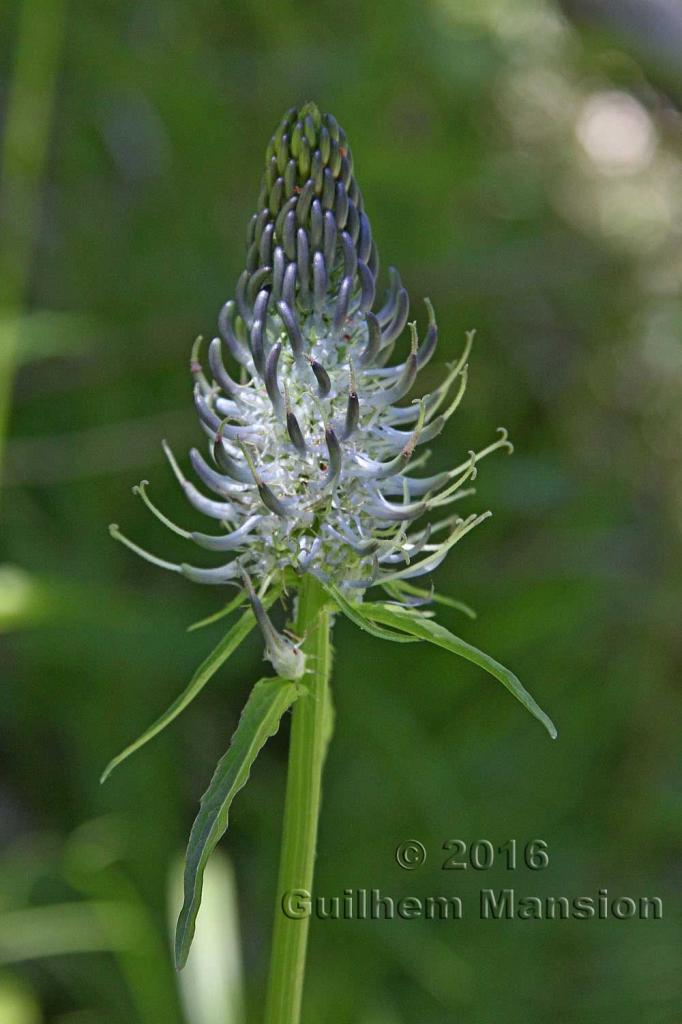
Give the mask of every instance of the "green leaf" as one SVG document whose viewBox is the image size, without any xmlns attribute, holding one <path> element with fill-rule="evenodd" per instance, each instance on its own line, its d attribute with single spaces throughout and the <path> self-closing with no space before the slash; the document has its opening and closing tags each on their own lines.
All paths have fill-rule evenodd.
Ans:
<svg viewBox="0 0 682 1024">
<path fill-rule="evenodd" d="M 323 588 L 345 615 L 361 629 L 381 639 L 402 643 L 413 642 L 421 638 L 397 633 L 393 630 L 384 630 L 366 617 L 364 611 L 367 604 L 351 603 L 335 585 L 321 583 Z"/>
<path fill-rule="evenodd" d="M 538 705 L 521 683 L 516 675 L 490 656 L 458 637 L 433 620 L 422 617 L 418 612 L 382 604 L 367 603 L 363 607 L 366 615 L 372 619 L 405 631 L 417 638 L 433 643 L 474 663 L 499 680 L 528 711 L 543 724 L 553 739 L 557 738 L 557 731 L 552 721 Z"/>
<path fill-rule="evenodd" d="M 229 809 L 236 794 L 247 782 L 253 763 L 268 738 L 276 733 L 283 714 L 303 691 L 297 684 L 271 676 L 256 683 L 245 706 L 228 750 L 219 762 L 208 788 L 201 801 L 200 809 L 191 830 L 187 851 L 184 879 L 184 902 L 178 920 L 175 939 L 175 960 L 178 970 L 184 966 L 194 934 L 196 918 L 200 906 L 204 870 L 209 857 L 228 826 Z"/>
<path fill-rule="evenodd" d="M 104 782 L 115 768 L 159 733 L 183 711 L 199 693 L 216 672 L 228 659 L 255 626 L 255 618 L 250 608 L 241 616 L 197 669 L 188 685 L 163 714 L 136 740 L 109 762 L 101 777 L 100 782 Z M 263 603 L 266 608 L 270 607 L 278 597 L 278 591 L 274 590 L 263 599 Z"/>
</svg>

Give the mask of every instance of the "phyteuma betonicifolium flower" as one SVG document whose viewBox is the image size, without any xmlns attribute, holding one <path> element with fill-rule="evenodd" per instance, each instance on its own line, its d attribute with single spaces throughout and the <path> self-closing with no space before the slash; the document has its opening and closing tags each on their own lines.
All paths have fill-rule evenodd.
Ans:
<svg viewBox="0 0 682 1024">
<path fill-rule="evenodd" d="M 269 143 L 257 209 L 248 224 L 245 268 L 218 318 L 219 333 L 207 346 L 208 373 L 201 361 L 201 340 L 196 341 L 191 355 L 194 401 L 201 427 L 208 438 L 208 452 L 192 448 L 189 458 L 203 491 L 188 479 L 167 444 L 164 450 L 190 505 L 218 524 L 218 533 L 183 530 L 156 510 L 142 483 L 137 490 L 154 513 L 175 532 L 202 548 L 229 556 L 222 564 L 208 568 L 162 560 L 136 547 L 113 526 L 111 533 L 153 563 L 205 584 L 240 583 L 245 570 L 258 581 L 271 581 L 282 573 L 311 574 L 357 601 L 372 586 L 399 584 L 435 570 L 453 545 L 490 513 L 460 517 L 450 507 L 470 493 L 478 460 L 498 448 L 512 449 L 504 429 L 496 441 L 449 470 L 430 475 L 419 473 L 428 458 L 427 444 L 437 438 L 463 398 L 473 332 L 467 334 L 463 354 L 448 367 L 436 389 L 418 399 L 408 400 L 420 371 L 434 356 L 439 335 L 432 305 L 426 298 L 426 326 L 420 339 L 416 322 L 408 322 L 410 300 L 397 271 L 390 267 L 386 299 L 375 309 L 379 258 L 346 136 L 334 117 L 309 103 L 286 114 Z M 403 331 L 409 331 L 409 351 L 402 363 L 389 362 Z"/>
<path fill-rule="evenodd" d="M 187 478 L 166 442 L 163 449 L 190 505 L 216 524 L 208 533 L 180 528 L 154 505 L 144 480 L 135 490 L 158 519 L 180 537 L 222 557 L 212 568 L 166 561 L 138 547 L 112 525 L 111 534 L 150 562 L 200 583 L 237 585 L 239 593 L 225 608 L 196 626 L 212 622 L 249 603 L 168 710 L 108 765 L 102 778 L 159 732 L 185 708 L 258 622 L 264 638 L 264 655 L 277 673 L 255 683 L 228 751 L 219 762 L 190 834 L 184 881 L 185 898 L 176 933 L 175 964 L 184 965 L 195 928 L 205 863 L 227 826 L 229 808 L 260 749 L 292 705 L 293 721 L 282 867 L 292 888 L 310 890 L 323 757 L 331 730 L 329 687 L 332 618 L 339 611 L 369 633 L 394 642 L 430 642 L 477 664 L 499 680 L 555 736 L 553 724 L 511 671 L 436 622 L 428 606 L 433 599 L 473 615 L 466 606 L 411 582 L 437 568 L 453 545 L 490 513 L 459 516 L 451 508 L 471 492 L 478 461 L 498 448 L 512 449 L 506 433 L 450 470 L 426 475 L 427 445 L 438 437 L 463 398 L 473 332 L 467 333 L 462 355 L 446 367 L 436 388 L 419 398 L 411 398 L 419 372 L 434 356 L 438 334 L 434 311 L 427 298 L 424 330 L 409 320 L 409 298 L 397 271 L 391 268 L 385 301 L 375 303 L 380 262 L 346 136 L 334 118 L 311 103 L 287 112 L 268 146 L 257 210 L 249 221 L 245 267 L 218 318 L 218 333 L 203 354 L 199 339 L 191 351 L 194 402 L 208 450 L 188 453 L 198 485 Z M 295 926 L 277 911 L 267 1024 L 294 1024 L 299 1014 L 305 943 Z M 275 628 L 267 612 L 279 597 L 296 591 L 295 635 Z M 391 363 L 394 347 L 406 330 L 410 348 L 402 362 Z M 383 587 L 381 600 L 367 601 L 368 589 Z"/>
</svg>

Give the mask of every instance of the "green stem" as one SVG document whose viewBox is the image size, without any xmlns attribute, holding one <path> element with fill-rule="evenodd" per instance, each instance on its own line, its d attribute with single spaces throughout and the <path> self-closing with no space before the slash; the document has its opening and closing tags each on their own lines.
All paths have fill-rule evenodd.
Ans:
<svg viewBox="0 0 682 1024">
<path fill-rule="evenodd" d="M 301 681 L 309 692 L 296 702 L 293 709 L 280 867 L 277 891 L 270 971 L 264 1024 L 298 1024 L 300 1018 L 308 929 L 308 916 L 293 918 L 285 913 L 282 905 L 285 894 L 298 889 L 311 895 L 320 804 L 322 767 L 331 729 L 331 709 L 329 691 L 329 678 L 331 667 L 331 623 L 327 596 L 314 578 L 305 576 L 300 588 L 295 629 L 298 634 L 307 638 L 304 646 L 309 670 Z"/>
</svg>

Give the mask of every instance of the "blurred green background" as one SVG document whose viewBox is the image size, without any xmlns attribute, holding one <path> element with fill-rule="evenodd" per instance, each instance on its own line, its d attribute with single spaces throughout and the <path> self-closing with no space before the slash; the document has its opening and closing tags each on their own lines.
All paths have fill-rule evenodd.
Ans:
<svg viewBox="0 0 682 1024">
<path fill-rule="evenodd" d="M 262 664 L 254 636 L 173 726 L 99 788 L 100 769 L 168 704 L 221 634 L 221 624 L 187 635 L 185 626 L 220 607 L 222 595 L 160 572 L 111 542 L 105 527 L 113 520 L 152 551 L 182 553 L 129 491 L 142 476 L 151 479 L 157 502 L 184 524 L 192 519 L 161 455 L 161 436 L 181 452 L 198 440 L 187 363 L 193 337 L 210 332 L 242 266 L 245 223 L 255 204 L 264 147 L 285 108 L 312 97 L 347 130 L 384 267 L 398 265 L 423 323 L 422 295 L 433 298 L 441 328 L 441 359 L 426 371 L 428 388 L 461 346 L 465 329 L 477 327 L 469 391 L 434 460 L 450 463 L 508 426 L 517 452 L 487 461 L 467 511 L 493 508 L 495 517 L 466 539 L 435 576 L 438 588 L 477 607 L 476 623 L 442 610 L 443 622 L 515 669 L 560 728 L 556 744 L 489 676 L 437 650 L 382 644 L 341 621 L 336 631 L 336 732 L 326 769 L 317 876 L 318 894 L 374 886 L 391 895 L 461 894 L 469 909 L 463 921 L 313 922 L 304 1019 L 317 1024 L 677 1022 L 682 1011 L 679 916 L 682 413 L 682 9 L 669 1 L 432 0 L 389 3 L 28 0 L 3 4 L 0 27 L 2 167 L 0 423 L 8 419 L 1 500 L 0 641 L 0 1018 L 4 1024 L 237 1024 L 242 995 L 248 1023 L 259 1021 L 269 941 L 283 796 L 287 727 L 267 746 L 235 808 L 199 927 L 200 948 L 181 993 L 168 956 L 167 908 L 178 900 L 172 882 L 197 804 Z M 479 921 L 475 897 L 480 887 L 515 887 L 519 894 L 661 896 L 666 910 L 661 921 Z M 442 872 L 444 840 L 488 838 L 496 847 L 511 838 L 547 840 L 551 862 L 545 871 Z M 410 875 L 393 861 L 398 841 L 422 840 L 428 863 Z"/>
</svg>

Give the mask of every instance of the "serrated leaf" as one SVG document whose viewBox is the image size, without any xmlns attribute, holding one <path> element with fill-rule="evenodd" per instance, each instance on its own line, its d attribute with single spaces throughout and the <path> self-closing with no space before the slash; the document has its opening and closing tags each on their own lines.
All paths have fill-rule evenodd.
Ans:
<svg viewBox="0 0 682 1024">
<path fill-rule="evenodd" d="M 197 669 L 188 685 L 163 714 L 143 732 L 141 736 L 110 761 L 102 774 L 100 782 L 104 782 L 115 768 L 159 733 L 183 711 L 199 693 L 216 672 L 228 659 L 255 626 L 255 618 L 250 608 L 241 616 Z M 279 594 L 277 590 L 263 597 L 263 605 L 268 608 L 273 604 Z"/>
<path fill-rule="evenodd" d="M 550 736 L 555 739 L 557 735 L 556 728 L 551 720 L 524 687 L 516 675 L 496 660 L 472 645 L 461 639 L 433 620 L 424 618 L 414 611 L 377 603 L 363 605 L 366 616 L 397 629 L 401 629 L 420 639 L 433 643 L 474 663 L 499 680 L 526 709 L 545 726 Z"/>
<path fill-rule="evenodd" d="M 322 583 L 323 588 L 345 615 L 361 629 L 381 639 L 402 643 L 413 642 L 421 638 L 398 633 L 393 630 L 383 629 L 364 615 L 365 604 L 351 603 L 335 585 Z"/>
<path fill-rule="evenodd" d="M 184 877 L 184 902 L 177 923 L 175 942 L 175 959 L 177 968 L 181 969 L 185 964 L 194 933 L 196 918 L 200 905 L 204 870 L 209 856 L 228 827 L 229 811 L 235 795 L 247 782 L 252 765 L 267 739 L 277 731 L 282 715 L 303 691 L 297 684 L 271 676 L 256 683 L 245 706 L 227 752 L 220 760 L 207 790 L 202 798 L 199 812 L 192 827 L 188 844 Z"/>
</svg>

